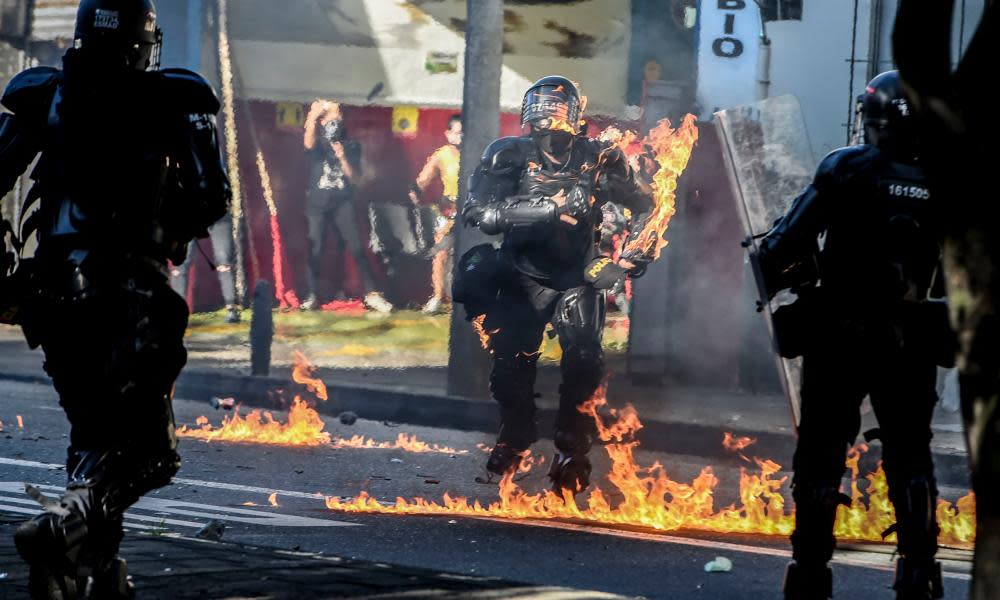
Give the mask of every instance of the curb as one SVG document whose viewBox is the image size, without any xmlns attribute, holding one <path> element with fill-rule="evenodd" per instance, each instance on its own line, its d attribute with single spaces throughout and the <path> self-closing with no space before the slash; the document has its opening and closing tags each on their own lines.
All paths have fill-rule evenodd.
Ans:
<svg viewBox="0 0 1000 600">
<path fill-rule="evenodd" d="M 389 387 L 328 384 L 331 401 L 317 403 L 316 408 L 323 415 L 336 416 L 345 411 L 352 411 L 364 419 L 495 434 L 499 426 L 499 416 L 493 402 L 451 396 L 408 392 Z M 178 394 L 191 399 L 208 401 L 212 396 L 235 396 L 244 406 L 281 410 L 288 404 L 277 390 L 291 391 L 304 388 L 286 378 L 224 375 L 190 369 L 181 375 L 177 385 Z M 723 428 L 694 423 L 643 419 L 642 445 L 644 449 L 708 459 L 714 462 L 741 464 L 742 460 L 722 447 Z M 787 467 L 791 466 L 796 434 L 767 431 L 740 431 L 755 438 L 754 454 L 771 459 Z M 970 487 L 967 457 L 961 454 L 934 452 L 935 475 L 941 486 Z M 861 473 L 873 472 L 881 459 L 881 450 L 877 445 L 861 457 Z M 540 407 L 537 414 L 542 437 L 554 427 L 556 410 Z"/>
<path fill-rule="evenodd" d="M 345 411 L 350 411 L 365 419 L 493 434 L 499 426 L 498 414 L 492 402 L 450 396 L 408 392 L 389 387 L 327 384 L 332 400 L 316 403 L 318 413 L 335 417 Z M 236 397 L 245 407 L 278 410 L 286 409 L 289 396 L 306 388 L 286 378 L 222 374 L 212 371 L 186 369 L 179 378 L 175 390 L 178 396 L 207 403 L 213 397 Z M 701 458 L 711 463 L 740 465 L 743 461 L 722 447 L 723 428 L 693 423 L 652 420 L 643 420 L 642 448 L 650 450 Z M 796 435 L 769 431 L 740 431 L 756 438 L 753 454 L 773 460 L 786 467 L 791 467 Z M 969 488 L 968 458 L 962 454 L 934 452 L 935 475 L 940 486 Z M 0 373 L 0 380 L 47 384 L 51 381 L 42 373 L 18 374 Z M 881 449 L 876 445 L 861 458 L 862 473 L 875 471 L 881 458 Z M 541 407 L 537 414 L 541 433 L 552 431 L 555 419 L 555 410 Z"/>
</svg>

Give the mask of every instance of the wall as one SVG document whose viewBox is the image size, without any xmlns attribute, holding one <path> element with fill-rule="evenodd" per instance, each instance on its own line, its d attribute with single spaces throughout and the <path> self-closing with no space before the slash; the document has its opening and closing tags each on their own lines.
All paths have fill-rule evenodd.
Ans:
<svg viewBox="0 0 1000 600">
<path fill-rule="evenodd" d="M 891 68 L 891 34 L 897 0 L 804 0 L 801 20 L 774 21 L 767 23 L 767 32 L 772 44 L 770 96 L 792 93 L 799 98 L 814 154 L 817 160 L 830 151 L 846 144 L 848 139 L 848 124 L 852 119 L 852 99 L 862 92 L 871 75 Z M 746 8 L 739 10 L 723 10 L 727 6 L 735 6 L 740 0 L 702 0 L 699 30 L 703 40 L 699 47 L 699 98 L 705 117 L 719 107 L 730 107 L 755 100 L 756 61 L 745 61 L 727 71 L 722 71 L 717 57 L 711 56 L 712 48 L 706 41 L 716 38 L 720 14 L 735 13 L 737 30 L 750 19 L 744 18 L 747 13 L 757 13 L 751 0 L 746 1 Z M 956 4 L 954 44 L 956 58 L 960 39 L 967 45 L 982 12 L 983 0 L 959 0 Z M 746 46 L 756 42 L 745 31 L 741 37 Z M 880 19 L 873 20 L 873 3 L 880 7 Z M 871 70 L 868 63 L 870 51 L 877 52 Z M 872 24 L 877 24 L 877 33 L 872 35 Z M 963 13 L 965 17 L 964 33 L 961 24 Z M 851 65 L 852 45 L 855 63 Z"/>
</svg>

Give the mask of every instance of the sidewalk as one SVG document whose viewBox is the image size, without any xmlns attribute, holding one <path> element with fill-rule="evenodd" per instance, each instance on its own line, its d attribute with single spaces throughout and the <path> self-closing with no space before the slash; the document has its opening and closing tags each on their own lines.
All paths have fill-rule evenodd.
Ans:
<svg viewBox="0 0 1000 600">
<path fill-rule="evenodd" d="M 331 332 L 313 333 L 307 329 L 278 331 L 274 339 L 271 377 L 249 376 L 249 346 L 245 341 L 246 324 L 227 326 L 197 314 L 187 340 L 189 359 L 175 390 L 180 397 L 207 401 L 213 397 L 232 397 L 244 406 L 281 410 L 301 388 L 290 381 L 293 350 L 301 350 L 318 368 L 316 375 L 328 385 L 331 400 L 317 404 L 318 412 L 333 416 L 351 410 L 363 418 L 472 431 L 495 432 L 498 424 L 497 410 L 490 400 L 452 397 L 445 393 L 446 370 L 440 348 L 428 350 L 422 365 L 413 359 L 416 346 L 428 344 L 426 328 L 443 317 L 424 317 L 417 313 L 400 315 L 391 323 L 383 319 L 361 317 L 337 319 Z M 731 456 L 721 445 L 724 431 L 757 438 L 752 454 L 790 466 L 796 438 L 785 398 L 777 394 L 753 394 L 734 390 L 671 385 L 653 386 L 634 385 L 626 376 L 612 377 L 608 395 L 611 406 L 634 404 L 645 427 L 640 437 L 645 448 L 715 460 Z M 968 487 L 967 459 L 959 414 L 939 406 L 935 414 L 933 450 L 939 482 L 957 487 Z M 30 352 L 16 330 L 0 328 L 0 379 L 49 382 L 41 368 L 41 352 Z M 541 432 L 551 431 L 557 403 L 558 368 L 552 360 L 540 363 L 537 387 Z M 608 373 L 625 373 L 623 352 L 608 351 Z M 877 445 L 862 459 L 862 467 L 873 469 L 880 456 Z M 864 415 L 862 432 L 877 425 L 871 413 Z M 379 338 L 389 338 L 390 349 L 378 348 Z M 419 326 L 423 339 L 405 328 Z M 350 353 L 357 367 L 346 367 Z M 396 355 L 390 350 L 398 344 L 404 349 Z M 390 356 L 397 364 L 386 364 Z"/>
<path fill-rule="evenodd" d="M 259 548 L 173 536 L 128 533 L 122 545 L 122 555 L 126 558 L 139 599 L 240 598 L 267 598 L 275 600 L 297 600 L 303 598 L 376 598 L 380 600 L 433 598 L 437 600 L 471 599 L 490 600 L 515 597 L 523 600 L 569 598 L 587 600 L 625 598 L 617 595 L 552 587 L 538 587 L 490 578 L 456 575 L 307 553 Z M 13 546 L 13 534 L 22 518 L 0 514 L 0 597 L 27 598 L 27 570 Z"/>
</svg>

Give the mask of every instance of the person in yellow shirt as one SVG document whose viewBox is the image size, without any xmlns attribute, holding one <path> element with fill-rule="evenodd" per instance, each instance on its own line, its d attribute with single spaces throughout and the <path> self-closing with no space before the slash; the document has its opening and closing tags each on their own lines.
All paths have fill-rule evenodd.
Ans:
<svg viewBox="0 0 1000 600">
<path fill-rule="evenodd" d="M 410 197 L 414 204 L 421 204 L 423 191 L 432 183 L 435 178 L 439 176 L 443 189 L 443 196 L 432 205 L 436 214 L 434 234 L 435 245 L 433 249 L 432 277 L 433 293 L 422 311 L 431 315 L 440 312 L 444 304 L 448 266 L 453 255 L 453 246 L 451 233 L 453 228 L 458 190 L 462 128 L 461 115 L 456 114 L 449 119 L 447 128 L 444 132 L 447 144 L 439 148 L 430 155 L 411 188 Z"/>
</svg>

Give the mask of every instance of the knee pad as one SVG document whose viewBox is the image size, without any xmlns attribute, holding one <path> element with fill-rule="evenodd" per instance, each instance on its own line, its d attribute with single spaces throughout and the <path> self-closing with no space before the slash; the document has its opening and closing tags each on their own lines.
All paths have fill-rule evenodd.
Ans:
<svg viewBox="0 0 1000 600">
<path fill-rule="evenodd" d="M 567 354 L 571 350 L 585 360 L 601 360 L 601 344 L 605 319 L 605 295 L 591 287 L 580 287 L 567 290 L 557 302 L 552 321 L 561 343 Z"/>
</svg>

